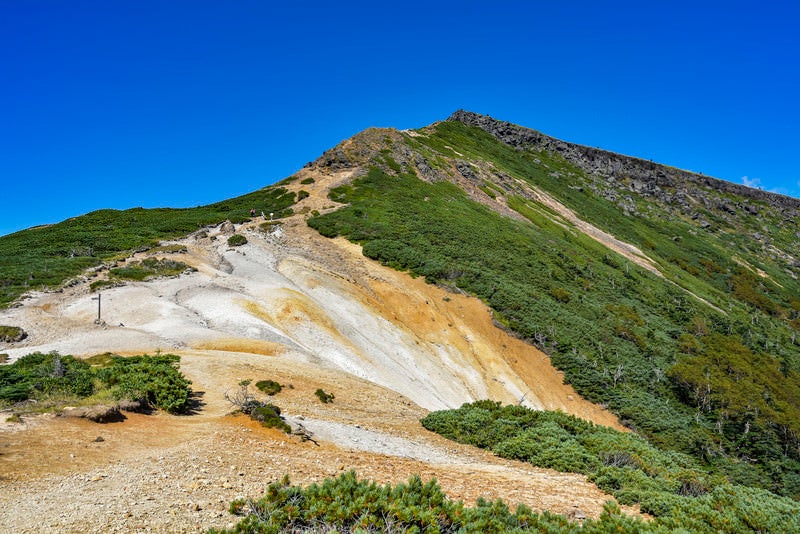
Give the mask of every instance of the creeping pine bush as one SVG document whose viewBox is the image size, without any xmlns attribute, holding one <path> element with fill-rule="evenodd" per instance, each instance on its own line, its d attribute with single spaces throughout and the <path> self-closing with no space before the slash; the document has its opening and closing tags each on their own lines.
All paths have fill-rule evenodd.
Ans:
<svg viewBox="0 0 800 534">
<path fill-rule="evenodd" d="M 312 532 L 456 533 L 546 532 L 551 533 L 668 532 L 660 527 L 653 528 L 641 519 L 625 516 L 616 505 L 608 502 L 598 520 L 588 519 L 581 524 L 569 521 L 566 517 L 546 512 L 540 514 L 532 511 L 525 505 L 519 505 L 513 512 L 502 500 L 490 501 L 479 499 L 474 507 L 467 507 L 460 501 L 449 500 L 435 479 L 424 482 L 417 476 L 413 476 L 405 483 L 381 486 L 372 481 L 359 480 L 355 472 L 351 471 L 304 488 L 291 485 L 287 475 L 282 481 L 271 484 L 263 496 L 257 499 L 238 499 L 231 504 L 229 512 L 243 517 L 232 530 L 211 530 L 212 533 L 230 532 L 267 533 Z"/>
<path fill-rule="evenodd" d="M 249 389 L 252 380 L 248 379 L 239 382 L 239 388 L 233 393 L 225 393 L 226 400 L 238 408 L 238 411 L 248 416 L 252 419 L 258 421 L 264 426 L 268 428 L 277 428 L 282 430 L 287 433 L 291 433 L 291 427 L 281 416 L 281 411 L 279 407 L 269 402 L 264 402 L 257 399 Z M 257 382 L 256 386 L 263 391 L 261 385 L 266 389 L 270 389 L 269 383 L 276 385 L 278 389 L 274 392 L 280 391 L 280 385 L 270 380 Z"/>
<path fill-rule="evenodd" d="M 0 403 L 7 404 L 44 396 L 56 394 L 83 397 L 91 395 L 94 391 L 93 374 L 89 365 L 71 356 L 63 356 L 56 352 L 45 354 L 37 352 L 22 357 L 10 365 L 0 366 Z"/>
<path fill-rule="evenodd" d="M 110 354 L 90 359 L 91 363 L 98 362 L 98 367 L 94 367 L 88 362 L 54 352 L 47 354 L 38 352 L 24 356 L 10 365 L 0 366 L 0 403 L 17 402 L 31 398 L 66 397 L 84 398 L 107 389 L 115 399 L 140 400 L 153 407 L 174 413 L 185 411 L 188 407 L 191 391 L 189 387 L 191 383 L 178 370 L 179 356 L 171 355 L 122 357 Z"/>
<path fill-rule="evenodd" d="M 520 406 L 504 406 L 492 401 L 479 401 L 453 410 L 433 412 L 421 420 L 424 427 L 453 440 L 489 449 L 499 456 L 526 461 L 538 466 L 584 474 L 602 489 L 609 492 L 622 504 L 639 504 L 642 511 L 657 518 L 652 528 L 685 529 L 692 532 L 747 532 L 800 531 L 800 504 L 786 497 L 780 497 L 765 490 L 733 485 L 723 477 L 701 469 L 696 460 L 685 454 L 662 451 L 637 436 L 597 425 L 559 412 L 534 411 Z"/>
<path fill-rule="evenodd" d="M 112 356 L 110 364 L 97 372 L 98 378 L 111 390 L 114 397 L 118 399 L 141 400 L 154 407 L 173 413 L 185 412 L 189 407 L 191 394 L 190 383 L 178 369 L 179 356 L 169 354 L 152 356 L 146 355 L 130 357 Z"/>
</svg>

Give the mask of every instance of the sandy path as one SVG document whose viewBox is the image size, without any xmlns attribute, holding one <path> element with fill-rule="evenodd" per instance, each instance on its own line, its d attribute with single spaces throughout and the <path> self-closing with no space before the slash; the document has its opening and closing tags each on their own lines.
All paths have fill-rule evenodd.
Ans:
<svg viewBox="0 0 800 534">
<path fill-rule="evenodd" d="M 208 351 L 182 353 L 182 368 L 202 394 L 203 406 L 197 416 L 130 415 L 124 423 L 98 425 L 84 421 L 60 418 L 42 424 L 34 431 L 5 432 L 1 436 L 0 529 L 27 532 L 96 532 L 148 530 L 168 532 L 189 532 L 208 527 L 229 525 L 235 518 L 226 512 L 229 501 L 239 496 L 257 495 L 266 485 L 288 473 L 296 484 L 319 481 L 348 469 L 383 483 L 404 481 L 415 472 L 425 479 L 436 477 L 450 497 L 472 502 L 480 496 L 566 513 L 576 507 L 590 516 L 597 516 L 608 497 L 580 476 L 560 473 L 502 460 L 474 448 L 458 445 L 424 430 L 417 420 L 425 411 L 393 392 L 333 370 L 324 371 L 281 357 Z M 293 420 L 302 417 L 304 425 L 319 432 L 319 446 L 256 425 L 245 418 L 225 415 L 230 408 L 223 395 L 242 378 L 271 378 L 289 386 L 274 399 Z M 333 404 L 323 405 L 312 394 L 318 386 L 337 395 Z"/>
</svg>

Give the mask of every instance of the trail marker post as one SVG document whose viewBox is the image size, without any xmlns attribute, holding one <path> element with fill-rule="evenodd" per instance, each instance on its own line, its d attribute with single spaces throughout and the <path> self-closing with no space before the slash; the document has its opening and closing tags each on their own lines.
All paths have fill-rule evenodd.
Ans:
<svg viewBox="0 0 800 534">
<path fill-rule="evenodd" d="M 98 307 L 97 318 L 95 322 L 96 324 L 100 324 L 101 322 L 101 293 L 98 293 L 97 297 L 92 297 L 92 300 L 97 300 L 98 304 Z"/>
</svg>

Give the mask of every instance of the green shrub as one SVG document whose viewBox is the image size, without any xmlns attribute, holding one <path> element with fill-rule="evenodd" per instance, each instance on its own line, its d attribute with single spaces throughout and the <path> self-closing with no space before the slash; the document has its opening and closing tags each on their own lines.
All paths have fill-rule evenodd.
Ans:
<svg viewBox="0 0 800 534">
<path fill-rule="evenodd" d="M 281 384 L 272 380 L 263 380 L 256 382 L 255 387 L 268 395 L 272 396 L 278 393 L 282 390 Z"/>
<path fill-rule="evenodd" d="M 319 388 L 315 392 L 315 394 L 322 403 L 329 403 L 333 401 L 335 397 L 332 393 L 330 394 L 326 393 L 325 391 Z"/>
<path fill-rule="evenodd" d="M 315 179 L 311 177 L 309 177 L 300 181 L 301 184 L 305 185 L 310 184 L 315 182 Z"/>
<path fill-rule="evenodd" d="M 113 396 L 118 399 L 141 400 L 154 407 L 173 413 L 179 413 L 189 411 L 191 395 L 190 382 L 178 371 L 179 356 L 167 354 L 153 356 L 145 355 L 129 357 L 112 356 L 110 364 L 97 371 L 97 378 L 110 389 Z"/>
<path fill-rule="evenodd" d="M 233 246 L 234 247 L 243 245 L 248 242 L 245 236 L 238 234 L 234 234 L 228 238 L 227 242 L 229 246 Z"/>
<path fill-rule="evenodd" d="M 280 415 L 280 410 L 277 406 L 270 404 L 262 403 L 261 405 L 251 408 L 248 414 L 251 419 L 258 421 L 264 426 L 268 428 L 277 428 L 287 433 L 291 433 L 291 428 L 283 419 Z"/>
<path fill-rule="evenodd" d="M 564 303 L 568 303 L 571 299 L 569 292 L 561 288 L 552 288 L 549 293 L 553 298 L 559 302 Z"/>
<path fill-rule="evenodd" d="M 513 512 L 502 500 L 490 501 L 480 498 L 473 507 L 466 507 L 462 502 L 449 499 L 435 479 L 424 483 L 419 476 L 413 476 L 405 483 L 381 486 L 371 481 L 358 479 L 354 471 L 350 471 L 304 488 L 291 485 L 288 476 L 270 485 L 262 497 L 255 499 L 237 499 L 231 503 L 230 512 L 243 518 L 231 531 L 210 530 L 215 533 L 226 532 L 276 533 L 287 532 L 386 532 L 498 533 L 509 532 L 587 533 L 622 532 L 666 532 L 640 519 L 625 516 L 614 503 L 608 503 L 597 520 L 587 519 L 582 523 L 574 523 L 565 517 L 546 512 L 537 513 L 520 504 Z"/>
<path fill-rule="evenodd" d="M 298 202 L 310 196 L 310 192 L 303 190 L 299 190 L 297 194 L 297 200 Z"/>
<path fill-rule="evenodd" d="M 63 356 L 56 352 L 45 354 L 38 352 L 21 357 L 10 365 L 0 366 L 0 402 L 7 403 L 13 403 L 36 397 L 44 397 L 52 395 L 83 397 L 91 395 L 95 391 L 94 376 L 88 364 L 71 356 Z"/>
</svg>

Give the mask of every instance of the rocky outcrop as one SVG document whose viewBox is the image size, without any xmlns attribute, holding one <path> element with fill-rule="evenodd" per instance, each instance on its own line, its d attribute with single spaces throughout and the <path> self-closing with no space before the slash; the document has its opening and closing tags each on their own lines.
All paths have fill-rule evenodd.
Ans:
<svg viewBox="0 0 800 534">
<path fill-rule="evenodd" d="M 4 326 L 0 325 L 0 342 L 7 343 L 13 343 L 21 341 L 27 337 L 27 334 L 24 329 L 14 326 Z"/>
<path fill-rule="evenodd" d="M 517 149 L 544 149 L 558 154 L 588 173 L 616 179 L 627 179 L 629 187 L 638 192 L 668 202 L 680 202 L 684 199 L 674 194 L 670 195 L 669 190 L 677 190 L 681 195 L 685 195 L 689 186 L 695 196 L 698 188 L 705 188 L 763 202 L 782 211 L 784 218 L 788 219 L 796 217 L 800 208 L 800 199 L 765 191 L 640 159 L 595 148 L 562 141 L 537 131 L 464 110 L 459 110 L 448 119 L 481 128 L 499 140 Z M 751 205 L 749 209 L 745 205 L 735 207 L 757 211 L 757 207 Z M 719 206 L 724 211 L 733 210 L 734 206 Z"/>
</svg>

